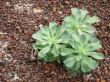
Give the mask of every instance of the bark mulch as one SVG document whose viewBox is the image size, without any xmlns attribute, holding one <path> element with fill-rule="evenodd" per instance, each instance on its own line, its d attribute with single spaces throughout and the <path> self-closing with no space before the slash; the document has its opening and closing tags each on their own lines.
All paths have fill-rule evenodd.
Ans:
<svg viewBox="0 0 110 82">
<path fill-rule="evenodd" d="M 110 82 L 110 0 L 0 0 L 0 82 Z M 65 70 L 63 66 L 58 64 L 59 63 L 45 63 L 38 60 L 35 60 L 34 55 L 36 54 L 32 48 L 32 44 L 34 41 L 31 36 L 35 31 L 39 30 L 39 25 L 43 24 L 46 25 L 51 21 L 55 21 L 59 24 L 61 24 L 63 18 L 68 15 L 70 14 L 70 10 L 72 7 L 85 8 L 90 12 L 90 15 L 96 15 L 100 17 L 101 18 L 101 22 L 100 23 L 95 25 L 98 32 L 97 36 L 101 41 L 103 48 L 97 51 L 105 54 L 105 58 L 97 69 L 93 71 L 88 75 L 84 75 L 83 77 L 79 76 L 72 75 Z"/>
</svg>

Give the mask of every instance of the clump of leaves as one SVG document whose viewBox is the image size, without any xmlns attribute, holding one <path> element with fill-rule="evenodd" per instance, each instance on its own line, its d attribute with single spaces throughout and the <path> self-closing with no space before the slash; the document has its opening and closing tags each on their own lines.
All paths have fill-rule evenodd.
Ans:
<svg viewBox="0 0 110 82">
<path fill-rule="evenodd" d="M 36 41 L 37 42 L 33 44 L 33 48 L 36 50 L 38 50 L 38 56 L 41 60 L 42 59 L 47 62 L 51 62 L 57 60 L 59 60 L 60 50 L 60 48 L 64 45 L 60 44 L 63 42 L 62 36 L 61 38 L 62 35 L 60 31 L 60 28 L 58 28 L 56 23 L 55 22 L 51 22 L 50 24 L 49 22 L 49 26 L 42 26 L 38 32 L 32 35 L 34 36 L 32 36 Z"/>
<path fill-rule="evenodd" d="M 80 35 L 76 34 L 78 35 L 74 35 L 74 39 L 73 37 L 69 43 L 70 47 L 62 48 L 61 53 L 61 55 L 65 57 L 65 60 L 63 62 L 67 68 L 75 72 L 81 72 L 85 73 L 89 72 L 97 67 L 98 67 L 98 63 L 95 61 L 98 60 L 105 58 L 104 57 L 102 53 L 98 53 L 94 50 L 100 49 L 102 47 L 99 40 L 93 36 L 89 35 Z"/>
<path fill-rule="evenodd" d="M 96 16 L 92 16 L 92 17 L 88 15 L 88 11 L 84 9 L 72 8 L 71 11 L 72 14 L 71 15 L 64 18 L 63 27 L 65 27 L 66 31 L 72 35 L 74 32 L 79 32 L 79 34 L 84 34 L 85 33 L 92 34 L 96 31 L 94 27 L 93 28 L 92 24 L 100 21 L 98 17 Z"/>
<path fill-rule="evenodd" d="M 84 9 L 72 8 L 71 10 L 73 15 L 65 17 L 62 25 L 60 26 L 58 26 L 55 22 L 51 22 L 50 21 L 49 26 L 42 26 L 38 32 L 32 35 L 32 37 L 37 41 L 33 44 L 33 48 L 38 51 L 38 58 L 45 61 L 46 62 L 52 62 L 54 61 L 63 62 L 66 67 L 67 68 L 72 71 L 78 73 L 87 73 L 99 66 L 98 65 L 97 61 L 104 58 L 103 54 L 101 53 L 96 52 L 96 50 L 101 48 L 102 47 L 100 41 L 96 38 L 95 31 L 96 31 L 92 24 L 96 22 L 99 22 L 99 18 L 96 16 L 91 17 L 91 16 L 88 15 L 88 11 Z"/>
</svg>

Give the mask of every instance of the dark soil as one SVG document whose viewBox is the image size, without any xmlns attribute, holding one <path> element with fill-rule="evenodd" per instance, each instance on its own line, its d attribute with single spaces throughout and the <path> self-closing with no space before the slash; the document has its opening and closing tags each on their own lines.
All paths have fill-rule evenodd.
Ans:
<svg viewBox="0 0 110 82">
<path fill-rule="evenodd" d="M 110 0 L 0 0 L 0 82 L 110 82 Z M 88 75 L 84 75 L 83 77 L 79 76 L 72 75 L 65 70 L 63 66 L 58 64 L 59 63 L 45 63 L 38 60 L 34 60 L 34 55 L 36 54 L 32 48 L 32 44 L 34 41 L 31 36 L 34 32 L 38 30 L 38 26 L 42 24 L 44 25 L 49 23 L 51 21 L 55 21 L 59 24 L 61 24 L 62 19 L 66 16 L 70 14 L 70 10 L 72 7 L 76 7 L 81 8 L 85 7 L 90 13 L 90 15 L 96 15 L 100 17 L 102 21 L 98 24 L 96 24 L 96 28 L 98 32 L 98 37 L 101 41 L 103 46 L 103 48 L 97 51 L 104 53 L 105 55 L 105 59 L 103 60 L 98 68 Z"/>
</svg>

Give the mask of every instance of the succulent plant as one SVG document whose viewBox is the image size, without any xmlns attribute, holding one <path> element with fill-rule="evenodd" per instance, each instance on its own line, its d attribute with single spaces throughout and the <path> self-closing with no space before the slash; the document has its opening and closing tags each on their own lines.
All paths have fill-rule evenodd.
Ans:
<svg viewBox="0 0 110 82">
<path fill-rule="evenodd" d="M 72 39 L 71 40 L 69 43 L 71 47 L 62 48 L 61 53 L 61 55 L 65 57 L 64 63 L 66 67 L 73 71 L 77 71 L 81 70 L 80 71 L 85 73 L 88 72 L 89 72 L 97 67 L 98 67 L 98 63 L 94 60 L 99 60 L 104 58 L 103 54 L 101 53 L 96 52 L 96 50 L 101 48 L 102 47 L 99 40 L 93 36 L 85 34 L 86 35 L 77 35 L 79 34 L 73 36 L 75 37 Z"/>
<path fill-rule="evenodd" d="M 38 50 L 38 57 L 42 59 L 47 62 L 49 62 L 53 61 L 58 60 L 58 57 L 60 53 L 60 48 L 63 47 L 63 44 L 61 44 L 63 41 L 62 36 L 61 38 L 62 35 L 60 31 L 60 29 L 55 22 L 51 22 L 50 21 L 49 26 L 45 26 L 41 27 L 39 31 L 37 33 L 33 34 L 32 38 L 33 37 L 35 40 L 36 38 L 36 43 L 33 44 L 33 48 L 36 50 Z"/>
<path fill-rule="evenodd" d="M 100 19 L 96 16 L 92 16 L 92 17 L 88 15 L 88 11 L 84 9 L 72 8 L 71 11 L 72 14 L 70 16 L 66 16 L 64 19 L 62 27 L 64 28 L 65 26 L 65 30 L 66 29 L 68 33 L 70 33 L 71 36 L 74 32 L 78 32 L 80 34 L 88 33 L 89 34 L 95 34 L 93 33 L 97 30 L 91 25 L 93 24 L 100 21 Z"/>
<path fill-rule="evenodd" d="M 96 52 L 96 50 L 101 48 L 102 47 L 100 41 L 97 39 L 95 34 L 96 30 L 93 26 L 92 24 L 100 21 L 98 17 L 96 16 L 92 16 L 92 17 L 88 15 L 88 11 L 84 9 L 73 8 L 71 9 L 72 15 L 65 17 L 62 25 L 60 26 L 58 26 L 55 22 L 51 22 L 50 21 L 49 26 L 42 26 L 39 31 L 32 35 L 36 42 L 33 44 L 33 48 L 38 51 L 38 58 L 45 61 L 46 62 L 51 62 L 55 61 L 59 62 L 63 62 L 66 68 L 74 72 L 79 73 L 87 73 L 94 69 L 98 67 L 98 62 L 96 61 L 103 59 L 104 57 L 105 56 L 101 53 Z"/>
</svg>

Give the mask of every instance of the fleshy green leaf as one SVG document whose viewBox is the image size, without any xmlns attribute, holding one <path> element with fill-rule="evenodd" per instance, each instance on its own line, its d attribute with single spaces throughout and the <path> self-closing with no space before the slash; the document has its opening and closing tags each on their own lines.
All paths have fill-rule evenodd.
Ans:
<svg viewBox="0 0 110 82">
<path fill-rule="evenodd" d="M 86 42 L 91 41 L 89 40 L 94 37 L 91 37 L 94 35 L 85 34 L 86 40 Z"/>
<path fill-rule="evenodd" d="M 81 21 L 83 22 L 84 19 L 88 13 L 88 11 L 84 9 L 80 9 L 81 15 Z"/>
<path fill-rule="evenodd" d="M 90 54 L 90 56 L 96 59 L 101 60 L 99 59 L 104 59 L 104 55 L 101 53 L 94 52 Z"/>
<path fill-rule="evenodd" d="M 73 25 L 74 23 L 72 16 L 67 16 L 69 17 L 65 17 L 64 20 L 66 22 L 68 22 L 72 27 L 72 23 Z"/>
<path fill-rule="evenodd" d="M 53 53 L 53 54 L 56 58 L 59 54 L 57 49 L 56 48 L 52 48 L 51 53 Z"/>
<path fill-rule="evenodd" d="M 79 46 L 78 42 L 74 41 L 70 41 L 69 44 L 73 47 L 71 48 L 78 49 L 78 45 Z"/>
<path fill-rule="evenodd" d="M 94 69 L 98 67 L 98 63 L 94 60 L 92 58 L 86 57 L 87 65 L 92 69 Z"/>
<path fill-rule="evenodd" d="M 54 55 L 50 53 L 47 53 L 45 57 L 43 59 L 47 62 L 52 62 L 57 58 L 55 57 L 54 56 Z"/>
<path fill-rule="evenodd" d="M 90 72 L 91 70 L 87 63 L 87 61 L 84 57 L 81 62 L 81 68 L 82 72 Z"/>
<path fill-rule="evenodd" d="M 101 48 L 102 47 L 99 41 L 95 42 L 97 41 L 94 41 L 90 43 L 91 51 L 94 51 Z"/>
<path fill-rule="evenodd" d="M 47 35 L 50 34 L 46 31 L 48 31 L 47 27 L 41 27 L 39 33 L 40 31 L 43 35 Z"/>
<path fill-rule="evenodd" d="M 77 15 L 75 14 L 79 12 L 79 9 L 77 8 L 73 8 L 71 9 L 72 15 Z"/>
<path fill-rule="evenodd" d="M 38 51 L 38 49 L 35 43 L 34 42 L 33 47 L 36 51 L 37 49 Z"/>
<path fill-rule="evenodd" d="M 49 44 L 48 46 L 44 47 L 38 54 L 38 55 L 40 58 L 44 58 L 49 51 L 50 51 L 51 47 Z"/>
<path fill-rule="evenodd" d="M 74 57 L 73 57 L 66 59 L 64 62 L 65 66 L 69 68 L 70 68 L 75 64 L 76 60 Z"/>
<path fill-rule="evenodd" d="M 74 51 L 74 50 L 70 48 L 62 48 L 61 51 L 61 55 L 64 56 L 69 55 L 75 52 Z"/>
<path fill-rule="evenodd" d="M 75 56 L 76 60 L 79 61 L 82 59 L 82 55 L 79 55 Z"/>
<path fill-rule="evenodd" d="M 80 67 L 80 61 L 79 61 L 75 62 L 75 63 L 72 69 L 78 71 L 78 70 Z"/>
<path fill-rule="evenodd" d="M 57 26 L 58 25 L 54 22 L 50 22 L 49 24 L 49 28 L 50 26 L 52 28 L 53 26 L 53 28 Z"/>
<path fill-rule="evenodd" d="M 35 39 L 41 39 L 40 35 L 41 37 L 41 35 L 40 31 L 39 31 L 31 36 Z"/>
<path fill-rule="evenodd" d="M 100 20 L 97 16 L 94 16 L 90 18 L 87 22 L 90 24 L 97 22 L 101 21 Z"/>
<path fill-rule="evenodd" d="M 72 36 L 75 41 L 79 42 L 80 40 L 80 35 L 76 32 L 75 34 L 74 32 Z"/>
<path fill-rule="evenodd" d="M 86 27 L 81 29 L 83 30 L 82 31 L 86 33 L 92 34 L 96 32 L 96 29 L 93 27 L 88 27 L 90 28 Z"/>
<path fill-rule="evenodd" d="M 86 35 L 81 35 L 80 38 L 80 42 L 78 43 L 85 44 L 86 40 Z"/>
<path fill-rule="evenodd" d="M 70 37 L 67 32 L 64 32 L 62 36 L 61 41 L 58 43 L 68 43 L 70 39 Z"/>
</svg>

